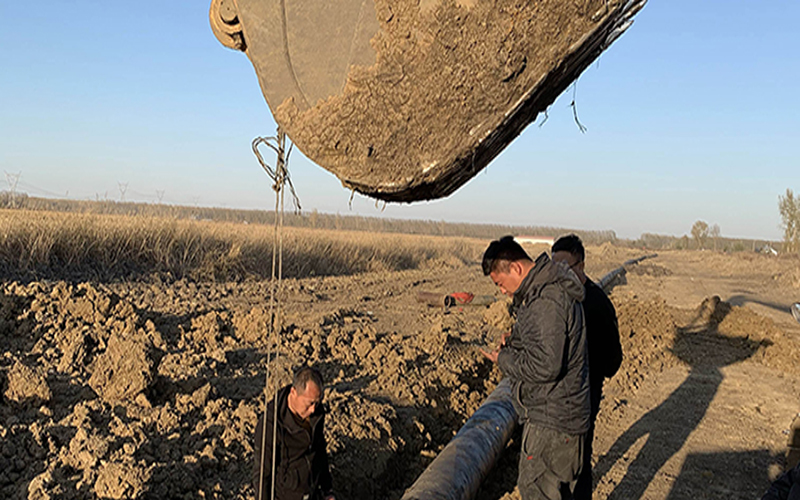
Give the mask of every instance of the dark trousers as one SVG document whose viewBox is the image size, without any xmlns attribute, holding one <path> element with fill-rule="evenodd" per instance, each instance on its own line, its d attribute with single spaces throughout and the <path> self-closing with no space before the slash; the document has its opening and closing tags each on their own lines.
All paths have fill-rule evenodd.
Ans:
<svg viewBox="0 0 800 500">
<path fill-rule="evenodd" d="M 590 419 L 590 428 L 586 435 L 584 444 L 583 467 L 571 496 L 567 491 L 562 496 L 562 500 L 591 500 L 593 491 L 592 462 L 591 464 L 593 450 L 592 446 L 595 429 L 595 423 L 599 410 L 600 402 L 602 398 L 602 389 L 603 387 L 602 382 L 598 384 L 594 382 L 590 387 L 591 410 Z"/>
<path fill-rule="evenodd" d="M 592 466 L 591 462 L 592 458 L 592 444 L 594 433 L 594 419 L 592 419 L 590 428 L 586 435 L 583 450 L 583 466 L 572 494 L 572 500 L 591 500 L 593 489 Z"/>
<path fill-rule="evenodd" d="M 522 500 L 561 500 L 561 489 L 563 483 L 571 492 L 575 486 L 583 465 L 583 459 L 585 435 L 569 435 L 528 421 L 524 426 L 522 445 L 520 456 L 518 484 Z"/>
</svg>

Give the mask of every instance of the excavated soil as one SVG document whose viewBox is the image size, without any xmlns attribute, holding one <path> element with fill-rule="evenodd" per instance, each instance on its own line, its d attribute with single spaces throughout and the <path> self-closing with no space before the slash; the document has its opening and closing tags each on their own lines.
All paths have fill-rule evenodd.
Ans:
<svg viewBox="0 0 800 500">
<path fill-rule="evenodd" d="M 319 365 L 327 382 L 325 400 L 330 412 L 326 430 L 338 498 L 397 500 L 500 380 L 500 374 L 476 350 L 491 345 L 510 324 L 504 299 L 488 307 L 434 308 L 415 301 L 418 291 L 496 293 L 477 263 L 471 266 L 286 281 L 282 300 L 280 356 L 274 357 L 265 339 L 270 283 L 131 282 L 114 284 L 50 282 L 2 283 L 0 297 L 0 497 L 13 499 L 100 498 L 254 498 L 249 482 L 257 411 L 262 408 L 266 366 L 279 385 L 289 380 L 291 369 L 306 361 Z M 615 289 L 611 296 L 618 312 L 625 359 L 619 374 L 609 381 L 598 421 L 595 451 L 596 498 L 757 498 L 779 470 L 786 436 L 782 433 L 800 407 L 800 328 L 781 308 L 800 292 L 776 279 L 760 293 L 763 277 L 791 275 L 798 262 L 694 252 L 673 252 L 650 261 L 646 272 L 629 273 L 628 284 Z M 479 494 L 480 500 L 519 498 L 515 487 L 517 440 L 513 441 Z M 605 245 L 589 251 L 589 273 L 600 276 L 637 252 Z M 689 306 L 665 298 L 681 288 L 685 300 L 701 297 Z M 702 276 L 702 289 L 691 287 Z"/>
</svg>

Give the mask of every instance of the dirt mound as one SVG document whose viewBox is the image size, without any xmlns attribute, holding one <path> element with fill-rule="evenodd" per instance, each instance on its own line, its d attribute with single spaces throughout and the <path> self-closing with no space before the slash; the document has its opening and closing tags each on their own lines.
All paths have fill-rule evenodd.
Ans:
<svg viewBox="0 0 800 500">
<path fill-rule="evenodd" d="M 641 263 L 630 267 L 628 272 L 635 275 L 657 277 L 672 276 L 672 271 L 665 267 L 657 264 L 645 263 Z"/>
<path fill-rule="evenodd" d="M 105 351 L 97 357 L 88 385 L 105 401 L 112 404 L 124 400 L 135 398 L 147 390 L 153 380 L 153 361 L 151 353 L 152 342 L 147 337 L 131 338 L 115 333 L 108 340 Z"/>
<path fill-rule="evenodd" d="M 51 391 L 47 383 L 43 369 L 36 367 L 29 367 L 17 360 L 8 373 L 8 386 L 4 394 L 7 399 L 16 402 L 23 402 L 29 400 L 35 400 L 41 402 L 45 402 L 50 400 L 52 396 Z"/>
<path fill-rule="evenodd" d="M 730 337 L 756 342 L 759 346 L 758 350 L 753 356 L 753 360 L 759 363 L 786 373 L 800 374 L 800 365 L 797 361 L 800 357 L 800 346 L 794 341 L 770 319 L 760 315 L 745 307 L 738 307 L 734 306 L 719 324 L 718 329 L 721 334 Z"/>
<path fill-rule="evenodd" d="M 800 373 L 796 362 L 798 349 L 795 343 L 786 341 L 784 333 L 769 319 L 741 306 L 733 306 L 716 296 L 708 297 L 692 311 L 670 307 L 662 300 L 651 300 L 641 301 L 635 297 L 613 296 L 613 301 L 617 310 L 621 340 L 624 356 L 623 363 L 617 375 L 607 383 L 627 391 L 638 389 L 643 376 L 659 373 L 676 364 L 682 363 L 691 366 L 724 366 L 749 359 L 769 367 L 792 373 Z"/>
<path fill-rule="evenodd" d="M 147 467 L 137 465 L 134 455 L 136 448 L 127 425 L 121 424 L 120 415 L 124 418 L 128 409 L 110 404 L 144 393 L 150 381 L 141 367 L 143 344 L 150 344 L 159 337 L 148 330 L 130 305 L 125 303 L 114 293 L 86 284 L 74 286 L 62 282 L 54 285 L 34 283 L 24 287 L 16 284 L 7 285 L 2 293 L 4 327 L 1 338 L 4 359 L 14 361 L 7 371 L 8 387 L 5 393 L 10 401 L 30 403 L 23 407 L 0 405 L 0 432 L 11 438 L 7 454 L 17 466 L 9 469 L 15 472 L 0 477 L 0 489 L 6 498 L 67 498 L 93 496 L 108 498 L 128 498 L 142 493 Z M 113 415 L 120 425 L 112 429 L 108 427 Z M 27 489 L 19 489 L 19 484 L 27 484 Z"/>
<path fill-rule="evenodd" d="M 677 330 L 677 326 L 670 309 L 664 301 L 658 300 L 641 301 L 635 298 L 621 298 L 613 295 L 612 300 L 617 311 L 621 344 L 623 352 L 623 362 L 617 374 L 607 384 L 615 385 L 626 390 L 634 390 L 639 387 L 643 378 L 649 373 L 662 371 L 680 361 L 667 348 L 674 343 Z"/>
<path fill-rule="evenodd" d="M 784 286 L 790 287 L 795 289 L 800 288 L 800 264 L 798 264 L 789 269 L 779 272 L 773 275 L 773 279 L 779 283 Z"/>
</svg>

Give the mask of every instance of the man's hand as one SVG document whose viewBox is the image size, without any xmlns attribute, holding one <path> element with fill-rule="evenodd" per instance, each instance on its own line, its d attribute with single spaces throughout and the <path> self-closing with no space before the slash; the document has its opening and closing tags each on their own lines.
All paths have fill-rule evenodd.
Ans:
<svg viewBox="0 0 800 500">
<path fill-rule="evenodd" d="M 506 340 L 510 337 L 511 333 L 510 331 L 502 334 L 500 339 L 500 343 L 498 347 L 494 351 L 488 352 L 480 348 L 481 352 L 486 358 L 495 363 L 497 363 L 497 359 L 501 348 L 506 345 Z"/>
<path fill-rule="evenodd" d="M 489 352 L 487 352 L 482 349 L 480 349 L 484 357 L 485 357 L 494 363 L 497 363 L 498 355 L 499 357 L 500 347 L 499 347 L 493 351 Z"/>
<path fill-rule="evenodd" d="M 325 495 L 324 500 L 335 500 L 335 498 L 333 494 L 330 494 L 326 496 Z"/>
</svg>

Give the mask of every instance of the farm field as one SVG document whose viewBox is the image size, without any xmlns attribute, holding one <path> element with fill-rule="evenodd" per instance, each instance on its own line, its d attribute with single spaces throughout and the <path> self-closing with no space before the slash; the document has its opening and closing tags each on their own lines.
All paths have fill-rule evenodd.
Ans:
<svg viewBox="0 0 800 500">
<path fill-rule="evenodd" d="M 250 475 L 256 414 L 261 409 L 267 362 L 277 384 L 287 383 L 292 366 L 307 360 L 318 365 L 326 378 L 327 438 L 338 499 L 398 499 L 501 379 L 499 372 L 479 355 L 478 347 L 492 345 L 509 324 L 504 301 L 480 269 L 479 260 L 487 240 L 311 230 L 288 231 L 280 318 L 280 347 L 277 359 L 265 337 L 270 308 L 271 227 L 153 220 L 126 233 L 127 219 L 57 217 L 34 223 L 3 212 L 0 251 L 4 279 L 0 287 L 0 497 L 17 499 L 106 498 L 253 498 Z M 800 260 L 744 253 L 668 251 L 633 268 L 611 295 L 618 312 L 625 359 L 619 373 L 607 383 L 595 439 L 595 499 L 758 498 L 780 470 L 787 436 L 783 433 L 800 407 L 800 327 L 787 311 L 791 303 L 800 300 Z M 514 489 L 518 443 L 514 440 L 478 495 L 481 500 L 520 498 Z M 596 279 L 629 259 L 649 252 L 605 244 L 588 248 L 587 273 Z M 418 291 L 459 292 L 498 296 L 491 307 L 435 308 L 416 302 Z M 533 257 L 546 247 L 531 247 Z M 37 241 L 39 252 L 26 254 Z"/>
</svg>

